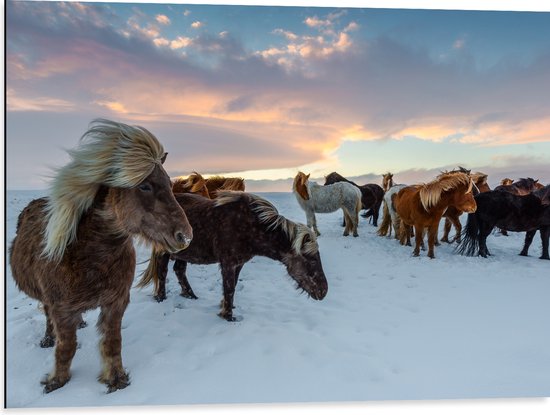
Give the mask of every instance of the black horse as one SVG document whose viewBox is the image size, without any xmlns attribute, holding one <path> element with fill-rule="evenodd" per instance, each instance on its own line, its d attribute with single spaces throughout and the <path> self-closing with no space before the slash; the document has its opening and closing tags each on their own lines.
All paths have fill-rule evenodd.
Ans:
<svg viewBox="0 0 550 415">
<path fill-rule="evenodd" d="M 526 195 L 519 196 L 503 191 L 492 191 L 481 193 L 475 197 L 477 208 L 476 212 L 468 215 L 467 223 L 462 234 L 463 240 L 456 250 L 461 254 L 472 256 L 476 253 L 484 258 L 490 254 L 486 244 L 486 239 L 495 226 L 509 231 L 520 232 L 527 232 L 524 245 L 520 255 L 527 255 L 529 247 L 537 230 L 540 231 L 542 243 L 542 254 L 541 259 L 549 259 L 550 213 L 550 185 Z"/>
<path fill-rule="evenodd" d="M 359 185 L 345 178 L 336 172 L 333 172 L 326 176 L 324 185 L 328 185 L 343 181 L 352 184 L 360 189 L 362 196 L 361 200 L 362 204 L 362 209 L 368 209 L 366 213 L 361 215 L 368 218 L 372 215 L 373 225 L 378 227 L 377 222 L 381 204 L 383 200 L 384 192 L 383 188 L 376 184 L 372 184 Z"/>
<path fill-rule="evenodd" d="M 155 282 L 155 299 L 160 302 L 166 299 L 165 284 L 169 259 L 175 260 L 174 270 L 182 289 L 181 295 L 190 298 L 196 298 L 187 279 L 186 273 L 187 263 L 196 264 L 220 264 L 223 283 L 223 297 L 219 316 L 229 321 L 235 321 L 232 313 L 234 294 L 240 272 L 245 263 L 255 256 L 265 256 L 280 262 L 286 266 L 288 273 L 295 281 L 297 288 L 304 290 L 312 299 L 321 300 L 327 295 L 328 285 L 323 269 L 315 234 L 303 224 L 293 222 L 280 215 L 274 206 L 266 200 L 250 193 L 227 191 L 218 191 L 217 199 L 212 200 L 193 194 L 175 194 L 176 200 L 185 209 L 187 217 L 193 228 L 193 241 L 186 250 L 171 254 L 165 251 L 154 249 L 148 267 L 144 272 L 138 286 L 143 287 L 151 282 Z"/>
</svg>

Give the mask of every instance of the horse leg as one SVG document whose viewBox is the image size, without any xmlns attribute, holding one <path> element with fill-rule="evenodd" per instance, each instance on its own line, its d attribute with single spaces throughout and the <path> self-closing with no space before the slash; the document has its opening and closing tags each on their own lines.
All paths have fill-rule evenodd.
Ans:
<svg viewBox="0 0 550 415">
<path fill-rule="evenodd" d="M 221 310 L 218 315 L 222 318 L 228 321 L 237 321 L 233 316 L 233 305 L 234 295 L 237 279 L 237 275 L 236 270 L 238 266 L 225 264 L 221 264 L 221 269 L 223 284 L 223 298 L 221 302 Z"/>
<path fill-rule="evenodd" d="M 491 232 L 493 228 L 493 226 L 489 226 L 489 225 L 485 223 L 480 221 L 479 226 L 478 240 L 479 242 L 479 255 L 485 258 L 491 255 L 487 248 L 486 241 L 487 238 Z"/>
<path fill-rule="evenodd" d="M 359 210 L 355 210 L 353 216 L 352 215 L 353 223 L 353 229 L 352 229 L 354 238 L 355 237 L 358 237 L 358 233 L 359 215 L 359 211 L 361 210 L 357 209 Z"/>
<path fill-rule="evenodd" d="M 448 238 L 450 231 L 451 227 L 451 223 L 449 219 L 450 218 L 445 218 L 443 235 L 441 239 L 439 240 L 442 242 L 450 243 L 449 239 Z"/>
<path fill-rule="evenodd" d="M 122 340 L 121 333 L 121 324 L 124 312 L 129 302 L 129 293 L 126 293 L 125 297 L 115 303 L 105 304 L 101 305 L 101 310 L 97 325 L 98 331 L 103 335 L 100 344 L 100 350 L 102 358 L 103 368 L 98 380 L 107 385 L 109 394 L 119 389 L 123 389 L 129 385 L 130 381 L 128 373 L 124 370 L 122 362 L 121 351 Z"/>
<path fill-rule="evenodd" d="M 530 231 L 526 232 L 524 244 L 523 248 L 519 255 L 524 256 L 528 256 L 528 251 L 534 237 L 536 233 L 536 230 L 532 230 L 534 231 Z M 542 238 L 542 233 L 541 236 Z"/>
<path fill-rule="evenodd" d="M 320 236 L 320 232 L 318 230 L 316 222 L 316 218 L 314 212 L 312 211 L 308 211 L 306 215 L 307 221 L 307 226 L 313 230 L 317 234 L 315 235 Z"/>
<path fill-rule="evenodd" d="M 351 229 L 352 231 L 352 220 L 350 215 L 349 212 L 343 209 L 344 216 L 345 222 L 345 229 L 343 235 L 344 236 L 348 236 L 350 231 Z"/>
<path fill-rule="evenodd" d="M 540 258 L 541 259 L 543 259 L 550 260 L 549 251 L 550 228 L 550 226 L 544 226 L 546 227 L 541 227 L 539 230 L 541 238 L 542 244 L 542 254 Z"/>
<path fill-rule="evenodd" d="M 428 230 L 428 257 L 432 259 L 435 259 L 434 248 L 436 244 L 439 223 L 437 222 L 436 224 L 429 227 Z"/>
<path fill-rule="evenodd" d="M 191 299 L 196 299 L 198 298 L 193 291 L 187 279 L 186 274 L 187 262 L 182 260 L 176 259 L 173 269 L 177 277 L 182 290 L 180 294 L 182 296 Z"/>
<path fill-rule="evenodd" d="M 423 231 L 422 227 L 415 225 L 415 247 L 413 251 L 413 256 L 419 256 L 420 248 L 421 244 L 423 244 Z"/>
<path fill-rule="evenodd" d="M 55 359 L 55 367 L 53 373 L 50 374 L 41 382 L 44 386 L 44 393 L 48 393 L 65 385 L 70 380 L 70 369 L 71 363 L 76 351 L 77 345 L 77 339 L 76 332 L 80 314 L 72 312 L 73 310 L 63 312 L 49 307 L 48 314 L 51 319 L 56 336 Z"/>
<path fill-rule="evenodd" d="M 156 255 L 154 260 L 158 263 L 156 265 L 158 281 L 154 298 L 158 302 L 163 302 L 166 298 L 166 281 L 168 270 L 168 264 L 171 256 L 167 253 L 159 255 Z"/>
<path fill-rule="evenodd" d="M 54 329 L 49 313 L 49 307 L 44 304 L 44 311 L 46 318 L 46 330 L 44 336 L 40 342 L 40 347 L 45 348 L 53 347 L 55 344 L 55 334 Z"/>
<path fill-rule="evenodd" d="M 455 217 L 450 219 L 455 229 L 455 235 L 451 242 L 455 242 L 460 243 L 461 241 L 462 225 L 461 225 L 459 217 Z"/>
<path fill-rule="evenodd" d="M 377 222 L 379 217 L 379 212 L 382 201 L 382 199 L 378 200 L 380 201 L 375 202 L 374 207 L 373 214 L 372 219 L 373 217 L 373 226 L 377 227 L 378 226 Z"/>
</svg>

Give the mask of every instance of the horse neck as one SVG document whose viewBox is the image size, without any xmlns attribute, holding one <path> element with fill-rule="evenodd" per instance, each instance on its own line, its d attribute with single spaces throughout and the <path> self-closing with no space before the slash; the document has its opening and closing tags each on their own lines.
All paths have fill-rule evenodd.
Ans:
<svg viewBox="0 0 550 415">
<path fill-rule="evenodd" d="M 130 238 L 130 234 L 123 226 L 119 219 L 117 218 L 116 209 L 119 197 L 119 190 L 112 188 L 102 187 L 98 192 L 91 207 L 84 215 L 79 226 L 79 233 L 86 233 L 86 236 L 95 240 L 109 240 L 113 242 L 118 241 L 122 243 Z"/>
</svg>

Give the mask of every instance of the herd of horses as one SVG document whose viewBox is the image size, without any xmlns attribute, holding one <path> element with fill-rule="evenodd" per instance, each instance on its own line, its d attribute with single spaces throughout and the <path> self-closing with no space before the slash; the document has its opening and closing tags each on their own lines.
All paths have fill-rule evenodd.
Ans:
<svg viewBox="0 0 550 415">
<path fill-rule="evenodd" d="M 415 238 L 414 256 L 419 254 L 427 234 L 429 257 L 434 258 L 439 223 L 443 216 L 446 220 L 442 242 L 460 242 L 457 249 L 461 254 L 488 256 L 486 239 L 495 226 L 504 231 L 527 232 L 521 255 L 526 255 L 536 231 L 540 231 L 543 248 L 542 258 L 547 259 L 550 228 L 550 188 L 530 178 L 504 184 L 491 191 L 484 175 L 461 168 L 442 173 L 429 183 L 412 185 L 395 184 L 391 173 L 383 175 L 383 187 L 376 184 L 358 185 L 335 172 L 327 176 L 324 186 L 309 181 L 309 176 L 299 171 L 294 180 L 292 190 L 306 216 L 307 226 L 287 219 L 266 199 L 247 192 L 242 178 L 204 177 L 196 172 L 187 177 L 171 181 L 163 166 L 167 154 L 157 138 L 145 128 L 98 118 L 92 122 L 75 149 L 69 151 L 70 161 L 55 173 L 48 197 L 32 200 L 18 216 L 16 235 L 9 248 L 9 261 L 13 277 L 19 289 L 43 304 L 47 328 L 39 346 L 55 348 L 55 367 L 43 380 L 45 394 L 57 389 L 69 382 L 71 363 L 77 348 L 77 329 L 82 326 L 82 312 L 99 307 L 98 330 L 101 336 L 100 349 L 103 367 L 99 380 L 107 385 L 108 393 L 130 385 L 130 379 L 122 364 L 121 321 L 129 301 L 136 268 L 135 236 L 152 246 L 151 258 L 138 286 L 143 287 L 154 281 L 154 297 L 158 302 L 166 299 L 166 280 L 169 261 L 173 260 L 182 295 L 189 298 L 197 298 L 187 278 L 187 264 L 220 264 L 223 292 L 219 316 L 233 322 L 234 293 L 242 266 L 255 256 L 265 256 L 283 264 L 296 285 L 313 299 L 322 301 L 328 290 L 317 241 L 319 234 L 315 214 L 344 210 L 344 235 L 358 236 L 359 211 L 377 227 L 380 208 L 383 202 L 383 218 L 378 231 L 379 236 L 395 236 L 402 244 L 411 245 L 411 237 Z M 458 217 L 463 213 L 469 213 L 463 232 Z M 454 239 L 447 238 L 452 224 L 457 231 Z"/>
</svg>

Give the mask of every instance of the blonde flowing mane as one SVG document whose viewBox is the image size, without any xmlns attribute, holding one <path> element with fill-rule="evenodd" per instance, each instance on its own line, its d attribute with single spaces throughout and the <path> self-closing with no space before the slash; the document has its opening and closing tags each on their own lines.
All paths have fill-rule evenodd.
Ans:
<svg viewBox="0 0 550 415">
<path fill-rule="evenodd" d="M 287 236 L 292 245 L 294 252 L 299 253 L 313 254 L 318 251 L 318 247 L 315 234 L 309 228 L 302 224 L 291 221 L 279 214 L 276 208 L 268 201 L 254 194 L 231 191 L 221 191 L 214 205 L 218 206 L 237 201 L 246 195 L 248 197 L 252 210 L 257 216 L 260 222 L 266 224 L 268 229 L 281 229 Z M 304 243 L 304 238 L 309 235 L 309 240 Z"/>
<path fill-rule="evenodd" d="M 63 257 L 67 245 L 75 240 L 79 221 L 84 212 L 90 207 L 100 186 L 129 188 L 137 185 L 153 171 L 156 165 L 161 165 L 165 153 L 163 148 L 154 135 L 142 127 L 128 125 L 104 119 L 95 119 L 90 125 L 88 131 L 82 136 L 78 147 L 68 151 L 72 161 L 57 171 L 50 188 L 50 195 L 46 209 L 47 224 L 44 235 L 45 243 L 43 253 L 49 260 L 58 261 Z"/>
<path fill-rule="evenodd" d="M 443 192 L 457 188 L 461 186 L 467 186 L 467 189 L 465 193 L 472 191 L 473 183 L 471 178 L 468 174 L 459 172 L 450 172 L 442 174 L 436 179 L 426 184 L 421 184 L 419 194 L 421 202 L 425 210 L 426 210 L 438 204 L 441 198 Z"/>
</svg>

